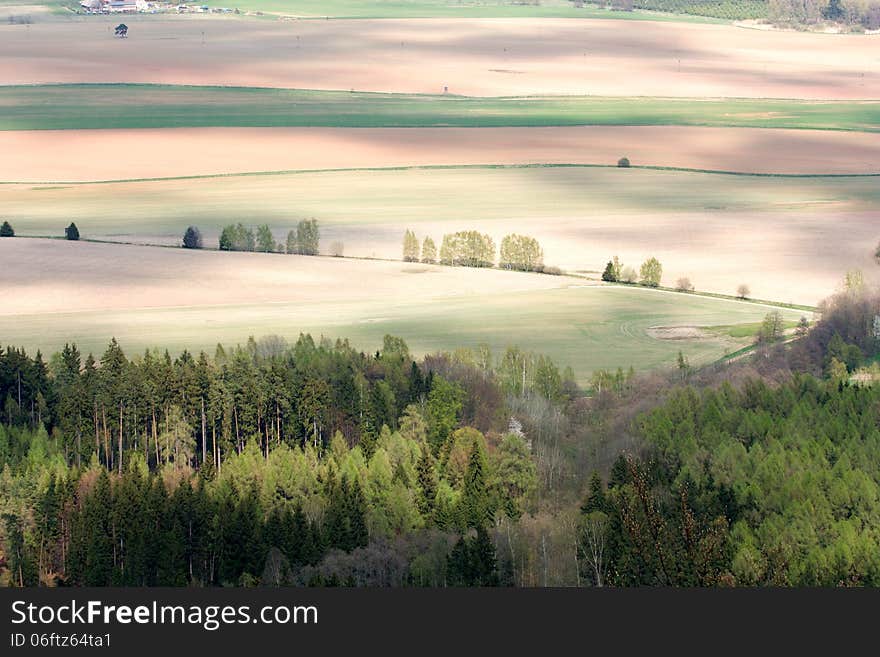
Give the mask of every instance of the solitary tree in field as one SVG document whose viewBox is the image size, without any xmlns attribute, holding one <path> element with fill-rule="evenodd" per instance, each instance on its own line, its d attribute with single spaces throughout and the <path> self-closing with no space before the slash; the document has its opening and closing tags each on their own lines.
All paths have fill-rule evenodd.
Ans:
<svg viewBox="0 0 880 657">
<path fill-rule="evenodd" d="M 737 297 L 744 300 L 748 298 L 751 293 L 750 287 L 745 284 L 740 284 L 737 288 Z"/>
<path fill-rule="evenodd" d="M 766 315 L 763 321 L 757 337 L 759 343 L 769 343 L 774 342 L 782 337 L 784 328 L 783 318 L 781 314 L 778 310 L 774 310 Z"/>
<path fill-rule="evenodd" d="M 80 237 L 78 229 L 75 223 L 71 222 L 71 223 L 65 230 L 65 236 L 67 240 L 73 241 L 77 241 Z"/>
<path fill-rule="evenodd" d="M 201 249 L 203 245 L 200 230 L 194 226 L 189 226 L 186 230 L 183 239 L 183 247 L 190 249 Z"/>
<path fill-rule="evenodd" d="M 623 157 L 618 160 L 617 166 L 621 168 L 629 168 L 630 166 L 630 162 L 628 158 L 627 157 Z"/>
<path fill-rule="evenodd" d="M 432 238 L 426 237 L 422 245 L 421 254 L 422 258 L 422 262 L 432 264 L 436 262 L 437 252 L 436 246 Z"/>
<path fill-rule="evenodd" d="M 14 231 L 12 227 L 8 221 L 4 221 L 0 229 L 0 237 L 14 237 Z"/>
<path fill-rule="evenodd" d="M 694 290 L 694 286 L 688 277 L 682 277 L 677 280 L 676 286 L 676 290 L 680 292 L 691 292 Z"/>
<path fill-rule="evenodd" d="M 640 284 L 652 287 L 659 287 L 662 277 L 662 266 L 656 258 L 652 257 L 643 263 L 640 269 Z"/>
</svg>

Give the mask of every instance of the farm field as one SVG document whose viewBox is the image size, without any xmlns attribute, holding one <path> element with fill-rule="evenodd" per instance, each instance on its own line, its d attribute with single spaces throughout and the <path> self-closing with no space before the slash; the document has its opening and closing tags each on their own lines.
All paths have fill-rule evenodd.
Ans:
<svg viewBox="0 0 880 657">
<path fill-rule="evenodd" d="M 118 84 L 0 86 L 0 130 L 45 130 L 210 127 L 463 127 L 599 125 L 679 125 L 724 127 L 789 128 L 880 132 L 880 101 L 840 102 L 737 98 L 667 98 L 571 96 L 479 97 L 259 88 Z"/>
<path fill-rule="evenodd" d="M 637 10 L 625 12 L 613 12 L 602 7 L 587 5 L 578 8 L 566 0 L 544 0 L 539 4 L 531 4 L 509 0 L 480 1 L 432 0 L 237 0 L 231 5 L 243 12 L 262 12 L 275 16 L 313 18 L 427 18 L 450 17 L 471 18 L 486 17 L 545 18 L 552 17 L 630 20 L 704 22 L 719 22 L 711 17 L 682 14 L 671 14 Z M 15 15 L 19 15 L 52 9 L 58 10 L 65 5 L 64 0 L 44 0 L 31 5 L 23 5 L 23 0 L 0 0 L 0 17 L 6 8 Z"/>
<path fill-rule="evenodd" d="M 680 349 L 696 364 L 714 360 L 750 342 L 749 338 L 731 336 L 733 326 L 759 322 L 769 309 L 761 305 L 625 287 L 594 285 L 572 278 L 407 264 L 274 255 L 198 252 L 144 247 L 35 240 L 6 240 L 0 243 L 0 256 L 7 262 L 5 308 L 0 327 L 4 342 L 52 353 L 69 341 L 76 341 L 82 350 L 100 353 L 113 335 L 131 352 L 158 345 L 176 352 L 184 348 L 213 350 L 216 343 L 240 343 L 249 335 L 280 334 L 291 340 L 304 331 L 333 338 L 345 336 L 364 349 L 375 349 L 386 332 L 405 338 L 416 354 L 488 343 L 497 355 L 510 344 L 550 355 L 557 362 L 572 366 L 581 383 L 597 368 L 635 367 L 638 371 L 673 363 Z M 720 327 L 723 331 L 695 331 L 699 337 L 681 340 L 660 339 L 647 333 L 651 327 Z M 802 312 L 782 311 L 787 321 L 795 321 Z"/>
<path fill-rule="evenodd" d="M 229 222 L 268 223 L 279 241 L 305 216 L 319 219 L 324 245 L 342 240 L 347 256 L 400 259 L 403 230 L 410 227 L 422 238 L 430 234 L 438 243 L 444 233 L 466 228 L 489 232 L 497 242 L 510 231 L 536 235 L 545 249 L 545 262 L 571 270 L 600 271 L 612 254 L 635 266 L 653 254 L 664 263 L 664 280 L 671 286 L 679 276 L 688 276 L 699 289 L 731 294 L 740 283 L 749 283 L 756 297 L 810 305 L 835 290 L 846 270 L 859 266 L 870 276 L 874 269 L 868 246 L 875 241 L 880 190 L 874 177 L 777 178 L 609 168 L 462 168 L 324 172 L 80 185 L 0 185 L 0 204 L 20 235 L 60 236 L 66 223 L 75 220 L 84 238 L 176 246 L 187 224 L 199 225 L 208 247 L 216 247 L 220 228 Z"/>
<path fill-rule="evenodd" d="M 0 131 L 0 182 L 51 182 L 123 180 L 275 171 L 457 165 L 581 164 L 613 165 L 624 155 L 635 165 L 739 172 L 785 174 L 849 174 L 880 173 L 880 133 L 715 128 L 672 126 L 584 126 L 528 128 L 193 128 L 145 130 Z"/>
<path fill-rule="evenodd" d="M 621 20 L 507 19 L 343 20 L 276 21 L 213 17 L 132 17 L 128 40 L 112 38 L 113 17 L 91 17 L 87 20 L 38 22 L 31 25 L 0 25 L 0 84 L 144 82 L 166 84 L 219 85 L 417 93 L 449 93 L 476 96 L 569 94 L 610 96 L 795 98 L 833 100 L 875 99 L 880 77 L 874 52 L 863 35 L 834 35 L 834 57 L 827 57 L 827 35 L 789 32 L 770 33 L 724 25 Z"/>
</svg>

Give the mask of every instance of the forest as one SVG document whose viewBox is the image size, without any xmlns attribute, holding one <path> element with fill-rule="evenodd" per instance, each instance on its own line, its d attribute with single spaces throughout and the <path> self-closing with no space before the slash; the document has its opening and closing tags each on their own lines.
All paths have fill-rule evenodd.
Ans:
<svg viewBox="0 0 880 657">
<path fill-rule="evenodd" d="M 496 358 L 485 347 L 413 358 L 403 340 L 387 335 L 376 353 L 357 352 L 344 341 L 302 336 L 292 345 L 275 335 L 197 355 L 150 351 L 129 357 L 114 339 L 100 357 L 82 356 L 73 344 L 48 359 L 9 347 L 0 352 L 1 576 L 6 585 L 240 586 L 259 585 L 374 586 L 757 586 L 880 585 L 880 388 L 874 385 L 880 344 L 880 296 L 853 289 L 822 304 L 820 321 L 791 343 L 758 341 L 753 356 L 693 371 L 683 357 L 675 370 L 644 374 L 607 372 L 593 379 L 610 383 L 583 391 L 549 359 L 511 347 Z"/>
</svg>

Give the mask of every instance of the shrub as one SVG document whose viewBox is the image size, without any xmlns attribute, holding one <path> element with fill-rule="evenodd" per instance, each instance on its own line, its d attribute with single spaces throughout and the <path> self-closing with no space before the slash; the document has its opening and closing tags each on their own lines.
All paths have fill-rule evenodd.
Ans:
<svg viewBox="0 0 880 657">
<path fill-rule="evenodd" d="M 682 277 L 677 280 L 676 286 L 676 290 L 680 292 L 691 292 L 695 289 L 693 285 L 688 277 Z"/>
<path fill-rule="evenodd" d="M 183 247 L 190 249 L 201 249 L 203 245 L 201 233 L 197 227 L 193 226 L 189 226 L 186 230 L 183 239 Z"/>
<path fill-rule="evenodd" d="M 544 266 L 541 273 L 552 275 L 562 275 L 563 271 L 559 267 L 555 266 Z"/>
<path fill-rule="evenodd" d="M 631 167 L 629 159 L 627 157 L 623 157 L 618 160 L 617 165 L 618 167 L 623 168 L 627 168 Z"/>
<path fill-rule="evenodd" d="M 626 283 L 631 284 L 636 282 L 637 278 L 637 273 L 633 267 L 628 266 L 623 269 L 621 274 L 620 281 Z"/>
<path fill-rule="evenodd" d="M 4 221 L 2 225 L 0 225 L 0 237 L 14 237 L 14 231 L 12 227 L 8 221 Z"/>
</svg>

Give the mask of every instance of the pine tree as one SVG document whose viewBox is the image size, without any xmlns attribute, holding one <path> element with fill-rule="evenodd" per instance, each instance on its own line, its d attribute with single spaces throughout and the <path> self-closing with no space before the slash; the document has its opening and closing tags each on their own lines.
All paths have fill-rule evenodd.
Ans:
<svg viewBox="0 0 880 657">
<path fill-rule="evenodd" d="M 0 227 L 0 237 L 14 237 L 14 230 L 8 221 L 4 221 Z"/>
<path fill-rule="evenodd" d="M 75 223 L 71 222 L 69 226 L 65 230 L 65 236 L 67 240 L 72 241 L 76 241 L 80 239 L 79 231 Z"/>
</svg>

